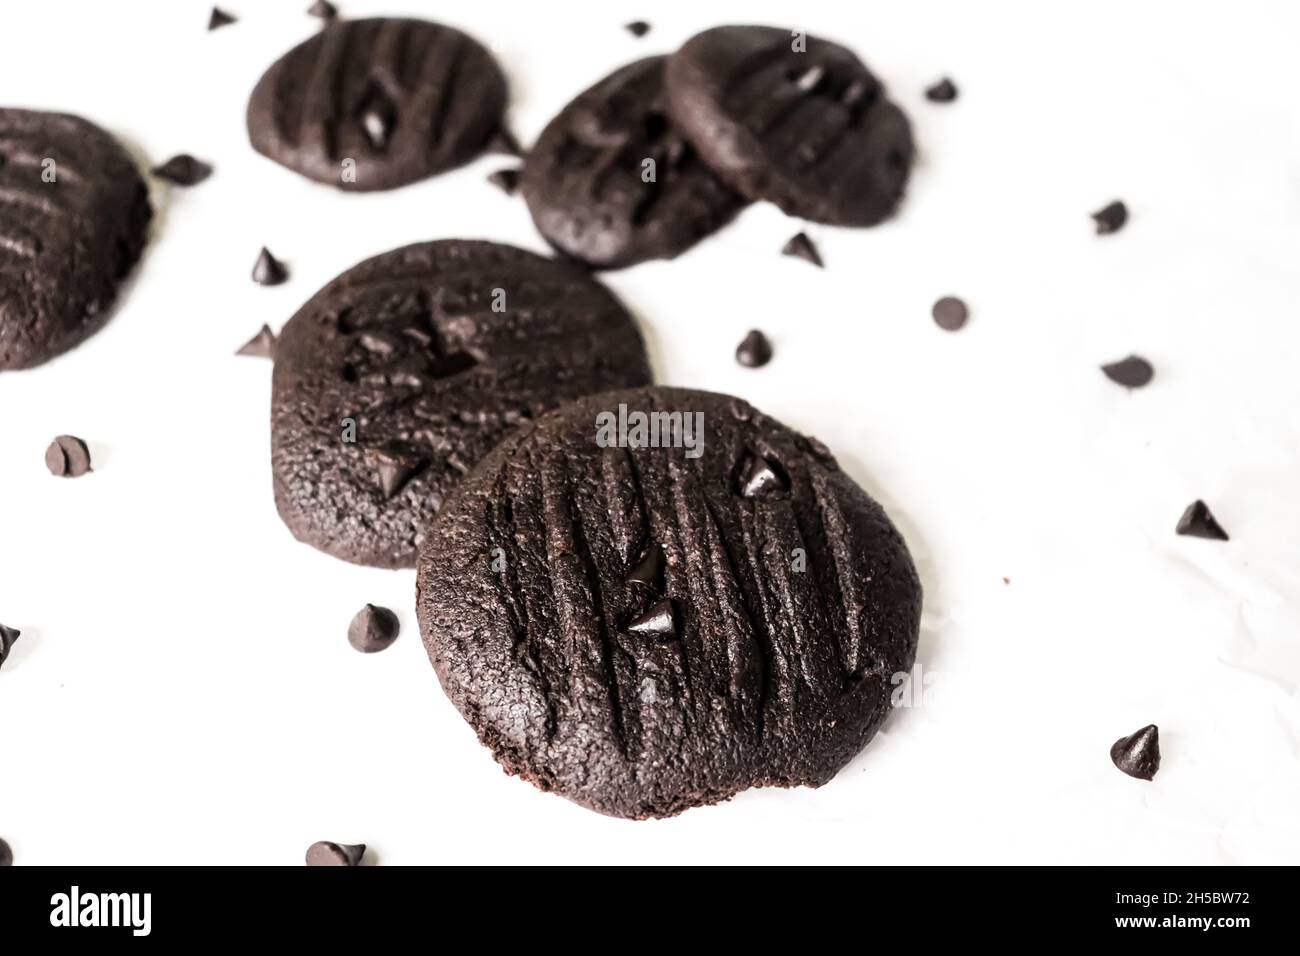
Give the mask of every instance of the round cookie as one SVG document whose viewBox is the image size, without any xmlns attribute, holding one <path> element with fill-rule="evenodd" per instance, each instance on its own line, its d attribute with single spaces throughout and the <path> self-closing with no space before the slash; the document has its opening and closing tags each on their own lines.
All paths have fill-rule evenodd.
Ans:
<svg viewBox="0 0 1300 956">
<path fill-rule="evenodd" d="M 750 200 L 769 200 L 792 216 L 831 224 L 868 227 L 887 218 L 900 203 L 915 152 L 909 124 L 902 110 L 886 99 L 882 84 L 851 51 L 832 42 L 781 29 L 751 26 L 728 26 L 710 29 L 693 37 L 668 60 L 665 82 L 673 122 L 717 174 Z"/>
<path fill-rule="evenodd" d="M 272 458 L 275 498 L 280 515 L 297 538 L 348 561 L 383 567 L 413 567 L 426 529 L 463 474 L 516 426 L 569 399 L 603 389 L 647 384 L 651 379 L 643 343 L 633 320 L 613 295 L 578 266 L 487 241 L 443 240 L 407 246 L 362 262 L 330 282 L 286 324 L 278 339 L 273 377 Z"/>
<path fill-rule="evenodd" d="M 587 396 L 519 429 L 482 461 L 435 523 L 418 567 L 417 609 L 423 637 L 444 690 L 507 771 L 602 813 L 632 818 L 664 816 L 725 799 L 750 786 L 823 785 L 869 741 L 890 710 L 891 678 L 913 664 L 919 629 L 922 590 L 906 545 L 879 505 L 839 469 L 824 445 L 790 430 L 736 398 L 676 388 L 644 388 Z"/>
<path fill-rule="evenodd" d="M 527 157 L 520 186 L 541 235 L 562 252 L 596 267 L 613 268 L 657 258 L 672 258 L 730 221 L 746 202 L 712 173 L 668 121 L 663 86 L 664 56 L 646 58 L 619 69 L 577 97 L 550 122 Z"/>
<path fill-rule="evenodd" d="M 146 242 L 151 212 L 146 185 L 134 161 L 110 134 L 82 118 L 64 114 L 0 108 L 0 371 L 37 366 L 80 343 L 108 320 L 119 284 L 137 262 Z"/>
<path fill-rule="evenodd" d="M 476 41 L 451 27 L 414 19 L 378 18 L 334 22 L 284 55 L 266 71 L 254 89 L 247 110 L 248 133 L 255 150 L 311 179 L 347 190 L 365 191 L 395 188 L 463 164 L 481 152 L 501 124 L 507 98 L 506 79 L 490 53 Z"/>
</svg>

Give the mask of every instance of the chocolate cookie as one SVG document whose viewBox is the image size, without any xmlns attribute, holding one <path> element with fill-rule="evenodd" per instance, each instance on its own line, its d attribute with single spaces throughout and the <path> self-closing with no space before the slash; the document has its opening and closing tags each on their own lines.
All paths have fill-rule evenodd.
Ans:
<svg viewBox="0 0 1300 956">
<path fill-rule="evenodd" d="M 81 118 L 64 114 L 0 108 L 0 370 L 34 367 L 78 344 L 106 323 L 120 282 L 136 263 L 145 244 L 151 215 L 147 187 L 134 161 L 110 134 Z"/>
<path fill-rule="evenodd" d="M 623 67 L 578 96 L 549 123 L 526 159 L 521 188 L 539 232 L 561 252 L 597 267 L 619 267 L 654 258 L 672 258 L 729 221 L 746 202 L 723 183 L 704 164 L 667 119 L 663 82 L 665 57 L 650 57 Z"/>
<path fill-rule="evenodd" d="M 419 562 L 417 605 L 422 634 L 444 690 L 506 770 L 600 812 L 634 818 L 669 815 L 756 787 L 824 784 L 869 741 L 890 710 L 891 677 L 912 667 L 918 636 L 922 591 L 907 548 L 883 510 L 844 473 L 821 443 L 797 434 L 735 398 L 675 388 L 643 388 L 585 397 L 519 429 L 483 460 L 436 522 Z"/>
<path fill-rule="evenodd" d="M 366 191 L 394 188 L 463 164 L 482 151 L 501 124 L 507 97 L 506 79 L 490 53 L 476 41 L 451 27 L 414 19 L 380 18 L 334 22 L 289 52 L 267 70 L 251 94 L 246 120 L 252 146 L 269 158 L 312 179 L 348 190 Z"/>
<path fill-rule="evenodd" d="M 490 242 L 445 240 L 408 246 L 365 261 L 329 283 L 287 323 L 278 338 L 273 376 L 272 457 L 276 503 L 283 519 L 298 538 L 336 556 L 359 563 L 387 567 L 413 567 L 426 528 L 461 477 L 515 426 L 571 398 L 604 389 L 649 383 L 650 375 L 640 333 L 618 300 L 577 266 Z"/>
<path fill-rule="evenodd" d="M 787 30 L 750 26 L 718 27 L 696 35 L 668 60 L 665 80 L 670 113 L 677 128 L 692 142 L 706 163 L 735 189 L 750 199 L 771 201 L 792 216 L 832 224 L 866 226 L 880 222 L 892 213 L 903 195 L 915 149 L 905 114 L 886 98 L 882 84 L 851 51 L 833 43 Z"/>
</svg>

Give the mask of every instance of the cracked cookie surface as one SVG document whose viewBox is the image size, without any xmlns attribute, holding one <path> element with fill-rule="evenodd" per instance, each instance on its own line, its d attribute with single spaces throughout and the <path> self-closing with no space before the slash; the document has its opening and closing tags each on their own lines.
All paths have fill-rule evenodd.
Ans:
<svg viewBox="0 0 1300 956">
<path fill-rule="evenodd" d="M 824 444 L 796 433 L 737 399 L 703 391 L 653 387 L 588 396 L 545 415 L 514 433 L 481 463 L 434 525 L 419 564 L 417 607 L 423 638 L 445 692 L 507 771 L 599 812 L 633 818 L 671 815 L 758 786 L 821 786 L 865 746 L 888 714 L 893 675 L 912 667 L 919 627 L 921 588 L 907 546 L 881 508 L 840 469 Z M 702 422 L 702 452 L 693 458 L 684 447 L 620 447 L 597 441 L 598 423 L 621 408 L 659 416 L 660 433 L 692 420 Z"/>
<path fill-rule="evenodd" d="M 83 119 L 67 114 L 0 108 L 0 370 L 37 366 L 79 344 L 107 322 L 121 282 L 136 264 L 145 246 L 152 214 L 146 185 L 133 159 L 111 134 Z"/>
<path fill-rule="evenodd" d="M 669 58 L 664 79 L 672 121 L 716 174 L 749 200 L 770 200 L 789 215 L 829 224 L 861 226 L 874 225 L 892 214 L 902 198 L 915 152 L 910 126 L 902 110 L 888 100 L 882 83 L 853 52 L 837 44 L 789 30 L 754 26 L 723 26 L 696 35 Z"/>
<path fill-rule="evenodd" d="M 463 240 L 442 240 L 404 247 L 364 261 L 327 284 L 285 326 L 278 339 L 272 389 L 272 461 L 275 497 L 280 515 L 297 538 L 348 561 L 385 567 L 412 567 L 428 525 L 466 472 L 513 428 L 568 400 L 594 391 L 649 383 L 651 375 L 636 323 L 612 294 L 578 267 L 501 244 Z"/>
<path fill-rule="evenodd" d="M 288 52 L 267 70 L 250 96 L 246 127 L 255 150 L 311 179 L 343 189 L 361 191 L 391 189 L 461 165 L 480 153 L 501 125 L 507 98 L 507 81 L 491 54 L 475 40 L 454 28 L 417 19 L 375 18 L 335 22 Z"/>
<path fill-rule="evenodd" d="M 663 86 L 664 56 L 646 58 L 619 69 L 576 97 L 550 122 L 528 154 L 520 186 L 539 231 L 561 252 L 600 268 L 620 267 L 655 258 L 672 258 L 729 222 L 746 202 L 712 173 L 669 121 Z"/>
</svg>

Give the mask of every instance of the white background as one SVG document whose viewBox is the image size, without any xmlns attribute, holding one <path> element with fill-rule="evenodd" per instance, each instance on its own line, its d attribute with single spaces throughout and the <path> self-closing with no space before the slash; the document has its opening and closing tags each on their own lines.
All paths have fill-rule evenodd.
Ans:
<svg viewBox="0 0 1300 956">
<path fill-rule="evenodd" d="M 217 174 L 194 190 L 157 190 L 154 238 L 110 325 L 77 350 L 35 371 L 0 374 L 0 620 L 24 632 L 0 675 L 0 830 L 21 864 L 297 863 L 314 839 L 370 843 L 377 862 L 1300 862 L 1300 113 L 1296 7 L 1279 4 L 862 2 L 416 3 L 339 0 L 345 14 L 421 12 L 465 29 L 493 47 L 512 80 L 511 122 L 527 143 L 575 93 L 632 58 L 671 50 L 699 28 L 738 20 L 797 26 L 849 44 L 885 79 L 913 120 L 921 154 L 904 211 L 885 227 L 855 231 L 809 226 L 827 269 L 778 255 L 799 223 L 762 204 L 676 262 L 641 265 L 606 277 L 641 320 L 659 381 L 735 393 L 827 443 L 904 530 L 927 589 L 920 659 L 935 694 L 902 712 L 834 782 L 819 790 L 759 791 L 664 822 L 606 819 L 504 775 L 442 696 L 413 621 L 414 573 L 354 568 L 293 541 L 273 509 L 268 457 L 269 362 L 231 355 L 264 321 L 277 328 L 324 282 L 364 257 L 421 239 L 482 236 L 544 251 L 523 205 L 484 181 L 500 155 L 397 192 L 342 196 L 255 155 L 244 132 L 245 99 L 264 67 L 317 28 L 304 0 L 226 0 L 239 23 L 208 34 L 209 2 L 4 2 L 0 6 L 0 85 L 6 105 L 75 111 L 114 132 L 150 165 L 182 150 L 213 161 Z M 1160 724 L 1164 763 L 1153 784 L 1125 777 L 1109 763 L 1109 744 L 1150 721 Z M 396 608 L 404 631 L 388 652 L 362 657 L 345 642 L 348 620 L 367 601 Z M 74 481 L 49 476 L 42 451 L 61 432 L 88 439 L 96 473 Z M 1233 537 L 1228 545 L 1173 535 L 1181 510 L 1203 496 Z M 1130 395 L 1097 369 L 1133 351 L 1154 361 L 1156 383 Z M 736 366 L 732 349 L 751 326 L 771 334 L 777 358 L 759 372 Z M 949 292 L 971 302 L 972 322 L 958 335 L 937 330 L 928 307 Z M 263 243 L 290 264 L 291 282 L 266 290 L 247 278 Z M 1118 196 L 1133 214 L 1122 234 L 1098 239 L 1087 214 Z M 962 91 L 954 105 L 928 104 L 923 88 L 949 73 Z M 636 17 L 654 24 L 641 41 L 620 29 Z"/>
</svg>

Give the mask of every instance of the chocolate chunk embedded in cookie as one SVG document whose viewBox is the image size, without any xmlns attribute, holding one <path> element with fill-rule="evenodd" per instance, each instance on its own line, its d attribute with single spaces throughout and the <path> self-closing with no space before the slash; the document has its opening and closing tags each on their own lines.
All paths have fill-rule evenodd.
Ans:
<svg viewBox="0 0 1300 956">
<path fill-rule="evenodd" d="M 822 785 L 866 745 L 890 711 L 891 677 L 912 667 L 918 636 L 922 590 L 907 547 L 879 505 L 839 469 L 827 450 L 736 399 L 712 393 L 669 388 L 644 388 L 590 396 L 556 410 L 507 437 L 465 481 L 431 531 L 419 565 L 417 610 L 423 637 L 444 690 L 506 770 L 600 812 L 632 818 L 666 816 L 758 786 Z"/>
<path fill-rule="evenodd" d="M 151 212 L 147 187 L 134 161 L 110 134 L 83 119 L 65 114 L 0 108 L 0 370 L 34 367 L 80 343 L 107 322 L 119 285 L 138 260 L 146 242 Z"/>
<path fill-rule="evenodd" d="M 748 199 L 771 201 L 792 216 L 833 224 L 867 226 L 887 218 L 901 201 L 915 151 L 909 124 L 901 110 L 886 98 L 884 86 L 851 51 L 839 45 L 794 31 L 754 26 L 724 26 L 699 33 L 668 59 L 665 81 L 671 117 L 676 127 L 691 141 L 707 165 Z"/>
<path fill-rule="evenodd" d="M 272 459 L 276 502 L 282 518 L 299 539 L 346 560 L 385 567 L 413 567 L 425 530 L 462 476 L 514 427 L 569 399 L 604 389 L 647 384 L 651 377 L 641 337 L 631 317 L 613 295 L 577 266 L 491 242 L 444 240 L 405 247 L 367 260 L 330 282 L 285 325 L 278 338 L 273 376 Z"/>
<path fill-rule="evenodd" d="M 253 91 L 247 110 L 248 131 L 253 147 L 276 162 L 315 180 L 347 190 L 383 190 L 403 185 L 465 163 L 482 151 L 501 124 L 507 97 L 506 79 L 490 53 L 476 41 L 451 27 L 415 19 L 377 18 L 334 22 L 286 54 L 267 70 Z"/>
<path fill-rule="evenodd" d="M 520 187 L 540 233 L 561 252 L 597 267 L 622 267 L 649 259 L 672 258 L 727 223 L 746 202 L 709 170 L 668 120 L 663 89 L 664 57 L 651 57 L 623 67 L 578 96 L 551 121 L 527 156 Z"/>
</svg>

